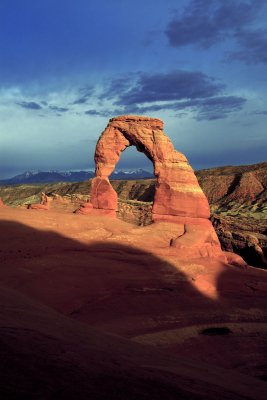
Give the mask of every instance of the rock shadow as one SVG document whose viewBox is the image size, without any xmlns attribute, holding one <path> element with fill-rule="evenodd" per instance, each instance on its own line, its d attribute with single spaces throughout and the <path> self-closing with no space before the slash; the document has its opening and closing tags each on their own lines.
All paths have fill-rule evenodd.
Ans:
<svg viewBox="0 0 267 400">
<path fill-rule="evenodd" d="M 40 230 L 12 221 L 0 221 L 0 241 L 1 245 L 0 256 L 0 278 L 3 284 L 19 291 L 59 311 L 76 319 L 93 324 L 103 326 L 121 334 L 133 335 L 140 330 L 140 322 L 146 330 L 153 330 L 171 323 L 173 312 L 179 320 L 179 313 L 183 315 L 184 324 L 188 322 L 187 311 L 191 316 L 196 313 L 196 309 L 205 310 L 216 307 L 214 301 L 200 293 L 196 288 L 191 279 L 169 262 L 148 252 L 110 240 L 86 244 L 61 235 L 57 232 Z"/>
<path fill-rule="evenodd" d="M 228 353 L 231 349 L 227 341 L 231 340 L 236 349 L 234 363 L 241 363 L 240 371 L 263 378 L 266 376 L 263 358 L 266 353 L 265 346 L 267 342 L 261 343 L 252 335 L 246 343 L 251 346 L 251 353 L 249 347 L 244 350 L 239 339 L 235 341 L 236 329 L 232 322 L 244 322 L 256 321 L 257 314 L 251 314 L 251 307 L 258 310 L 260 319 L 265 306 L 265 298 L 260 291 L 265 282 L 267 288 L 267 277 L 263 280 L 264 272 L 253 269 L 243 270 L 232 267 L 224 268 L 217 278 L 217 298 L 213 299 L 198 291 L 192 280 L 173 265 L 154 255 L 131 246 L 123 245 L 111 240 L 86 244 L 63 236 L 53 231 L 38 230 L 14 221 L 0 221 L 0 278 L 3 286 L 13 289 L 58 311 L 62 314 L 109 332 L 131 337 L 141 333 L 158 332 L 165 329 L 170 330 L 180 327 L 197 326 L 202 325 L 198 335 L 205 340 L 200 358 L 205 359 L 207 352 L 216 352 L 215 356 L 209 354 L 211 364 L 221 361 L 215 357 L 221 352 L 224 359 L 228 357 Z M 230 335 L 201 335 L 204 329 L 212 329 L 220 327 L 222 322 L 224 329 L 232 330 Z M 21 359 L 10 352 L 10 360 L 5 350 L 5 365 L 24 365 Z M 196 353 L 200 342 L 193 346 L 191 338 L 188 346 L 185 342 L 181 347 L 187 348 L 191 358 Z M 16 379 L 20 380 L 19 386 L 23 387 L 23 373 L 16 370 Z M 251 358 L 249 353 L 259 355 L 258 364 Z M 10 334 L 17 344 L 20 341 L 13 330 Z M 31 367 L 37 363 L 32 353 L 30 361 Z M 19 321 L 24 316 L 17 311 L 16 317 Z M 233 316 L 240 312 L 237 320 L 233 321 Z M 33 317 L 38 319 L 38 307 Z M 42 352 L 42 347 L 38 345 L 38 352 Z M 238 351 L 243 351 L 242 357 L 238 355 Z M 65 355 L 61 355 L 63 365 Z M 188 355 L 180 350 L 179 354 Z M 28 386 L 31 379 L 27 376 Z"/>
<path fill-rule="evenodd" d="M 192 315 L 202 309 L 216 308 L 235 301 L 239 304 L 243 297 L 250 296 L 252 290 L 249 282 L 261 281 L 261 290 L 255 289 L 254 298 L 258 298 L 257 293 L 261 293 L 267 278 L 266 272 L 251 268 L 244 270 L 236 267 L 226 266 L 219 269 L 215 283 L 217 294 L 213 299 L 203 291 L 198 291 L 193 274 L 188 275 L 171 263 L 153 254 L 129 245 L 121 244 L 114 240 L 93 241 L 87 244 L 62 235 L 54 231 L 38 230 L 24 224 L 12 221 L 0 221 L 0 261 L 1 265 L 0 272 L 2 283 L 19 290 L 67 314 L 87 320 L 81 316 L 89 313 L 89 309 L 94 310 L 89 320 L 101 320 L 105 313 L 107 318 L 111 319 L 113 315 L 164 314 L 168 314 L 175 309 L 185 315 L 187 311 Z M 207 272 L 213 274 L 213 267 L 207 265 Z"/>
</svg>

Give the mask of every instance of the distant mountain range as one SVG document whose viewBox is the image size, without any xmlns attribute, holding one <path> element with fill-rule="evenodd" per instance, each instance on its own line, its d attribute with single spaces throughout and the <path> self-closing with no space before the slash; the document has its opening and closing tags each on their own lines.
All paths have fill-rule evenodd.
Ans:
<svg viewBox="0 0 267 400">
<path fill-rule="evenodd" d="M 0 180 L 0 185 L 30 184 L 35 183 L 67 182 L 78 182 L 87 180 L 93 178 L 95 175 L 94 171 L 71 171 L 67 172 L 49 171 L 40 171 L 36 172 L 28 171 L 21 174 L 17 175 L 11 178 L 3 180 Z M 132 180 L 150 178 L 154 178 L 154 175 L 151 173 L 142 169 L 136 169 L 138 170 L 126 171 L 115 171 L 111 174 L 110 179 L 115 180 Z"/>
</svg>

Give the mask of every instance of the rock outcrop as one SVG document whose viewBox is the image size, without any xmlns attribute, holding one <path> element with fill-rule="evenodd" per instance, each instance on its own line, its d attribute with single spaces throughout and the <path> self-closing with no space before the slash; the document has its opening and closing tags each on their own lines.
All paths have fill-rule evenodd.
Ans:
<svg viewBox="0 0 267 400">
<path fill-rule="evenodd" d="M 251 207 L 253 212 L 264 212 L 264 209 L 267 205 L 267 162 L 258 163 L 258 164 L 238 166 L 229 166 L 213 168 L 201 170 L 196 172 L 197 177 L 201 186 L 211 205 L 218 206 L 218 208 L 230 209 L 238 211 L 238 213 L 242 212 L 242 209 Z"/>
<path fill-rule="evenodd" d="M 212 221 L 221 244 L 223 250 L 237 253 L 250 265 L 266 268 L 267 244 L 267 162 L 243 166 L 227 166 L 197 171 L 196 175 L 201 187 L 208 199 L 212 212 Z M 53 183 L 49 185 L 32 185 L 0 186 L 0 196 L 7 206 L 21 206 L 37 200 L 37 196 L 40 197 L 40 193 L 45 191 L 48 196 L 53 198 L 51 209 L 63 210 L 63 203 L 65 204 L 64 211 L 68 210 L 71 212 L 77 209 L 81 201 L 88 201 L 88 194 L 91 190 L 91 180 L 79 183 Z M 138 225 L 150 225 L 152 214 L 151 210 L 155 192 L 156 179 L 144 179 L 135 181 L 115 180 L 111 181 L 112 186 L 116 191 L 119 199 L 117 217 L 131 223 Z M 93 205 L 88 202 L 78 211 L 85 213 L 92 211 Z M 98 211 L 103 214 L 103 209 Z M 64 197 L 57 197 L 57 194 Z"/>
<path fill-rule="evenodd" d="M 41 192 L 40 197 L 40 203 L 34 204 L 29 204 L 27 208 L 29 209 L 42 210 L 48 210 L 50 208 L 50 204 L 52 200 L 53 199 L 49 197 L 43 192 Z"/>
<path fill-rule="evenodd" d="M 138 151 L 142 152 L 152 161 L 157 182 L 152 210 L 152 221 L 159 223 L 177 223 L 177 235 L 170 240 L 166 245 L 171 247 L 182 258 L 193 257 L 216 257 L 226 261 L 216 234 L 209 219 L 210 215 L 210 209 L 207 199 L 199 185 L 193 170 L 183 154 L 175 150 L 170 140 L 163 132 L 163 122 L 159 119 L 137 116 L 121 116 L 111 119 L 98 141 L 95 152 L 96 177 L 92 180 L 91 196 L 90 201 L 86 203 L 79 209 L 80 213 L 92 215 L 107 215 L 115 218 L 118 204 L 117 194 L 109 182 L 109 176 L 113 172 L 122 152 L 128 147 L 134 145 Z M 146 236 L 144 231 L 144 241 Z"/>
<path fill-rule="evenodd" d="M 114 216 L 117 209 L 117 195 L 110 183 L 108 178 L 115 168 L 122 152 L 128 147 L 133 145 L 142 152 L 152 161 L 157 182 L 152 212 L 154 221 L 167 221 L 180 223 L 189 222 L 201 224 L 208 219 L 210 215 L 209 204 L 199 185 L 195 175 L 185 156 L 181 153 L 175 150 L 170 140 L 163 132 L 163 122 L 159 119 L 137 116 L 122 116 L 111 119 L 107 127 L 101 136 L 97 144 L 95 153 L 96 173 L 92 186 L 91 197 L 92 211 L 99 210 Z"/>
<path fill-rule="evenodd" d="M 2 199 L 1 198 L 0 196 L 0 208 L 5 207 L 5 205 Z"/>
<path fill-rule="evenodd" d="M 212 222 L 222 245 L 223 250 L 236 253 L 238 254 L 250 265 L 267 269 L 267 228 L 266 230 L 267 222 L 266 218 L 258 219 L 253 218 L 253 216 L 247 216 L 240 214 L 238 218 L 230 215 L 224 215 L 216 214 L 212 216 Z"/>
<path fill-rule="evenodd" d="M 223 250 L 238 253 L 250 265 L 267 268 L 267 162 L 252 165 L 220 167 L 207 170 L 198 171 L 197 176 L 201 186 L 208 199 L 212 209 L 212 221 L 222 246 Z"/>
</svg>

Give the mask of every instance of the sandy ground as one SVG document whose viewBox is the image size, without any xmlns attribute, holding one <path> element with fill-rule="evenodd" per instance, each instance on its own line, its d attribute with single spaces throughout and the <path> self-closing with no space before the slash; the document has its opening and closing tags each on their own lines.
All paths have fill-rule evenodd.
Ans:
<svg viewBox="0 0 267 400">
<path fill-rule="evenodd" d="M 186 357 L 189 371 L 196 365 L 201 369 L 207 362 L 209 373 L 219 367 L 218 374 L 234 374 L 234 382 L 251 382 L 255 390 L 242 389 L 236 384 L 231 390 L 237 390 L 233 396 L 222 394 L 220 398 L 244 398 L 246 390 L 249 398 L 266 398 L 267 362 L 267 309 L 266 305 L 267 283 L 267 272 L 253 268 L 243 269 L 227 265 L 222 262 L 206 258 L 183 260 L 169 248 L 169 242 L 178 229 L 175 225 L 161 224 L 138 228 L 119 220 L 92 217 L 73 214 L 63 210 L 43 211 L 4 208 L 0 210 L 0 281 L 7 294 L 2 302 L 15 301 L 12 313 L 2 315 L 1 329 L 16 324 L 16 316 L 25 315 L 20 322 L 24 330 L 31 324 L 38 324 L 39 314 L 43 315 L 42 307 L 50 307 L 45 311 L 51 331 L 49 335 L 53 336 L 53 326 L 56 327 L 54 312 L 66 319 L 67 330 L 79 326 L 78 332 L 88 329 L 98 329 L 102 332 L 93 336 L 114 334 L 126 338 L 128 361 L 136 353 L 134 372 L 141 361 L 141 353 L 145 351 L 152 352 L 156 358 L 151 364 L 152 371 L 156 363 L 161 363 L 161 378 L 169 386 L 169 379 L 164 376 L 178 373 L 167 363 L 181 363 L 181 357 Z M 160 397 L 140 397 L 141 387 L 137 398 L 216 398 L 204 391 L 199 376 L 194 378 L 196 383 L 194 394 L 177 397 L 178 392 Z M 111 359 L 118 351 L 118 358 L 124 357 L 125 349 L 117 349 L 108 335 L 107 339 Z M 30 312 L 26 305 L 21 313 L 16 309 L 22 301 L 19 296 L 29 297 Z M 123 374 L 131 369 L 126 362 Z M 147 371 L 142 370 L 137 373 L 146 377 Z M 90 351 L 78 348 L 78 354 Z M 213 394 L 223 393 L 225 386 Z M 79 340 L 78 335 L 73 341 L 73 347 Z M 184 382 L 181 390 L 189 390 Z M 256 381 L 248 375 L 260 378 Z M 6 321 L 6 317 L 10 318 L 8 326 Z M 255 382 L 261 390 L 255 389 Z M 166 356 L 168 361 L 161 361 Z M 227 380 L 219 385 L 226 385 Z M 76 398 L 83 398 L 81 393 Z"/>
</svg>

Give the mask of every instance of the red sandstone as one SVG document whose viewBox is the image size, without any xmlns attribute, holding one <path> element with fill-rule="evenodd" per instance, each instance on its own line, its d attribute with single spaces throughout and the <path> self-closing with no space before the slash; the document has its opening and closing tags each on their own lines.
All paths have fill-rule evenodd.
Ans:
<svg viewBox="0 0 267 400">
<path fill-rule="evenodd" d="M 42 192 L 40 198 L 40 203 L 34 204 L 29 204 L 27 208 L 29 209 L 40 210 L 49 210 L 51 201 L 52 201 L 52 198 L 49 198 L 46 194 Z"/>
<path fill-rule="evenodd" d="M 182 237 L 175 235 L 170 242 L 180 258 L 213 257 L 226 261 L 216 234 L 209 220 L 210 210 L 207 199 L 200 187 L 193 170 L 183 154 L 175 150 L 170 140 L 163 132 L 163 122 L 159 119 L 137 116 L 121 116 L 111 119 L 98 141 L 95 152 L 96 177 L 92 181 L 91 197 L 90 202 L 83 205 L 77 212 L 82 214 L 95 215 L 116 216 L 117 204 L 117 194 L 111 185 L 108 178 L 114 170 L 122 152 L 128 147 L 133 145 L 142 152 L 152 161 L 157 182 L 152 212 L 152 220 L 157 223 L 164 222 L 174 223 L 181 226 L 183 233 Z M 141 237 L 140 241 L 145 240 Z"/>
<path fill-rule="evenodd" d="M 5 205 L 2 199 L 0 197 L 0 208 L 3 207 L 5 207 Z"/>
</svg>

